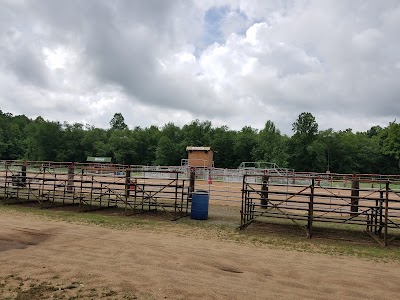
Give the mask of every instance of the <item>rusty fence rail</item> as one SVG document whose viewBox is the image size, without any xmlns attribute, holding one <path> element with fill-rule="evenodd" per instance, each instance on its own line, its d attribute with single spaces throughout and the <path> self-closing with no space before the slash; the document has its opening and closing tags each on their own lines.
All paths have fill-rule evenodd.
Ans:
<svg viewBox="0 0 400 300">
<path fill-rule="evenodd" d="M 268 175 L 260 176 L 244 176 L 242 186 L 241 230 L 257 219 L 273 217 L 290 219 L 304 229 L 308 237 L 313 237 L 313 223 L 318 222 L 361 225 L 366 226 L 366 232 L 382 245 L 387 245 L 390 241 L 389 230 L 400 230 L 400 181 L 385 180 L 372 187 L 364 185 L 365 181 L 362 177 L 352 176 L 351 187 L 347 188 L 332 186 L 327 187 L 320 184 L 317 178 L 311 178 L 310 184 L 292 184 L 288 185 L 276 184 L 274 178 Z"/>
<path fill-rule="evenodd" d="M 143 170 L 141 166 L 101 166 L 102 167 L 86 164 L 38 162 L 0 161 L 0 195 L 6 203 L 25 202 L 37 202 L 43 207 L 50 207 L 68 205 L 78 205 L 83 211 L 117 207 L 124 208 L 127 213 L 135 213 L 139 211 L 150 211 L 161 209 L 171 214 L 173 219 L 188 215 L 191 203 L 189 181 L 185 178 L 181 178 L 180 172 Z M 158 175 L 154 176 L 155 171 Z"/>
</svg>

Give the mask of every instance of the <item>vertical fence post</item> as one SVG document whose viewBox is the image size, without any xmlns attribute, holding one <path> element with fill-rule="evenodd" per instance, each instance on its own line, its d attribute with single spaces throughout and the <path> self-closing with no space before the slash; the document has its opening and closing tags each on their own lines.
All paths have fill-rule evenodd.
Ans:
<svg viewBox="0 0 400 300">
<path fill-rule="evenodd" d="M 388 216 L 389 194 L 389 181 L 387 181 L 386 183 L 386 187 L 385 204 L 385 212 L 384 237 L 384 246 L 387 246 L 388 234 Z"/>
<path fill-rule="evenodd" d="M 135 183 L 134 196 L 134 215 L 136 212 L 136 208 L 137 202 L 136 204 L 137 196 L 138 187 L 137 183 L 137 179 L 135 177 L 135 181 L 134 185 Z"/>
<path fill-rule="evenodd" d="M 21 169 L 21 176 L 22 186 L 24 186 L 25 188 L 26 183 L 26 179 L 27 171 L 26 173 L 27 167 L 26 161 L 25 160 L 22 164 Z"/>
<path fill-rule="evenodd" d="M 377 198 L 375 201 L 375 207 L 372 211 L 371 220 L 371 226 L 370 231 L 374 230 L 375 235 L 377 232 L 377 221 L 379 205 L 379 201 Z"/>
<path fill-rule="evenodd" d="M 38 195 L 41 197 L 44 197 L 45 186 L 46 182 L 45 184 L 46 179 L 45 181 L 46 170 L 46 166 L 43 166 L 42 181 L 41 192 L 42 193 Z M 42 204 L 43 198 L 42 200 L 41 198 L 41 202 L 39 199 L 41 206 Z"/>
<path fill-rule="evenodd" d="M 79 201 L 79 207 L 83 206 L 82 205 L 83 200 L 84 196 L 83 189 L 83 183 L 85 170 L 83 167 L 81 170 L 80 182 L 80 186 Z"/>
<path fill-rule="evenodd" d="M 177 171 L 175 174 L 175 192 L 174 203 L 175 201 L 174 205 L 174 209 L 175 217 L 176 217 L 177 210 L 178 198 L 178 187 L 179 175 Z"/>
<path fill-rule="evenodd" d="M 130 189 L 131 181 L 130 183 L 131 177 L 131 170 L 129 169 L 126 170 L 125 185 L 125 194 L 126 202 L 129 197 L 130 195 Z"/>
<path fill-rule="evenodd" d="M 189 199 L 192 199 L 192 194 L 195 190 L 195 183 L 196 169 L 194 167 L 190 167 L 190 174 L 189 191 Z"/>
<path fill-rule="evenodd" d="M 359 187 L 360 182 L 356 175 L 353 175 L 352 181 L 351 192 L 351 211 L 350 215 L 353 215 L 358 213 L 359 197 Z"/>
<path fill-rule="evenodd" d="M 94 175 L 91 176 L 90 185 L 90 207 L 92 207 L 93 198 L 94 186 Z M 100 175 L 102 171 L 103 170 L 100 170 Z"/>
<path fill-rule="evenodd" d="M 249 199 L 251 199 L 250 205 L 249 207 L 250 215 L 250 219 L 248 220 L 254 220 L 255 212 L 255 202 L 253 201 L 253 197 L 250 197 L 250 191 L 249 194 Z"/>
<path fill-rule="evenodd" d="M 308 234 L 308 238 L 311 238 L 313 234 L 312 228 L 313 224 L 313 212 L 314 196 L 314 192 L 315 180 L 316 179 L 312 178 L 310 189 L 310 198 L 309 202 L 308 221 L 307 228 Z"/>
<path fill-rule="evenodd" d="M 5 161 L 5 173 L 4 188 L 4 199 L 6 199 L 8 194 L 7 191 L 7 187 L 8 187 L 7 183 L 8 179 L 8 170 L 9 166 L 8 165 L 8 161 Z"/>
<path fill-rule="evenodd" d="M 262 181 L 261 198 L 261 207 L 263 208 L 267 208 L 268 206 L 268 188 L 269 176 L 265 174 L 262 177 Z"/>
<path fill-rule="evenodd" d="M 379 209 L 379 225 L 380 223 L 379 229 L 379 233 L 381 234 L 383 227 L 383 205 L 384 201 L 383 190 L 380 195 L 381 196 Z"/>
<path fill-rule="evenodd" d="M 74 183 L 74 177 L 75 167 L 74 163 L 73 163 L 68 166 L 68 175 L 67 190 L 68 192 L 72 192 L 73 191 Z"/>
<path fill-rule="evenodd" d="M 246 176 L 244 175 L 242 179 L 242 195 L 241 212 L 241 226 L 243 226 L 245 222 L 245 211 L 244 213 L 245 207 L 245 203 L 246 199 L 245 194 L 245 188 Z"/>
</svg>

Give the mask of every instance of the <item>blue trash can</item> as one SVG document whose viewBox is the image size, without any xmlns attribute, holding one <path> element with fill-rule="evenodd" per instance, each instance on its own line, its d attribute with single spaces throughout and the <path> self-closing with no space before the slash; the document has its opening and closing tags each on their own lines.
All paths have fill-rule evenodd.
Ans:
<svg viewBox="0 0 400 300">
<path fill-rule="evenodd" d="M 205 191 L 197 191 L 192 194 L 191 219 L 200 220 L 204 220 L 208 219 L 209 199 L 209 193 Z"/>
</svg>

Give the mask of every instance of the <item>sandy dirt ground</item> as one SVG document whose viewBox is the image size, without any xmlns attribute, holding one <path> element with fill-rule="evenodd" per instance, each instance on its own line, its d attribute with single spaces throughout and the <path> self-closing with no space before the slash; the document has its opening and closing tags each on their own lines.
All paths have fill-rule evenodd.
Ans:
<svg viewBox="0 0 400 300">
<path fill-rule="evenodd" d="M 187 229 L 177 226 L 156 230 L 140 228 L 117 230 L 90 225 L 83 225 L 51 220 L 29 214 L 0 212 L 0 299 L 15 298 L 15 289 L 21 290 L 36 286 L 40 282 L 48 282 L 52 289 L 43 294 L 42 298 L 88 299 L 231 299 L 400 299 L 400 263 L 388 263 L 369 261 L 348 257 L 337 258 L 325 255 L 272 249 L 268 247 L 224 241 L 214 238 L 209 240 L 195 228 Z"/>
</svg>

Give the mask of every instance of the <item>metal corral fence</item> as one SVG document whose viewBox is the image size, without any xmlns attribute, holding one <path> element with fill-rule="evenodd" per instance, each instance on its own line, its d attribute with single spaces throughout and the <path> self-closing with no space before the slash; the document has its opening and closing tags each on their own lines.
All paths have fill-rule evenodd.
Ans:
<svg viewBox="0 0 400 300">
<path fill-rule="evenodd" d="M 162 209 L 172 214 L 174 219 L 188 215 L 190 208 L 191 191 L 188 180 L 182 177 L 180 172 L 161 170 L 156 171 L 150 170 L 144 170 L 142 166 L 132 166 L 96 164 L 79 164 L 62 162 L 0 161 L 0 197 L 7 201 L 16 202 L 38 202 L 43 207 L 52 207 L 58 205 L 78 205 L 84 210 L 91 210 L 115 207 L 121 207 L 130 212 L 136 213 L 137 210 L 148 211 Z"/>
<path fill-rule="evenodd" d="M 343 181 L 343 176 L 315 177 L 308 179 L 308 175 L 302 178 L 296 176 L 296 183 L 292 182 L 289 186 L 276 183 L 273 175 L 265 174 L 261 175 L 247 175 L 243 177 L 243 193 L 241 215 L 241 228 L 244 228 L 257 219 L 267 220 L 271 217 L 289 219 L 303 228 L 310 238 L 313 233 L 313 223 L 321 222 L 362 225 L 366 227 L 366 231 L 378 242 L 386 246 L 390 241 L 389 230 L 396 230 L 399 234 L 400 224 L 400 178 L 396 176 L 387 177 L 383 180 L 377 181 L 375 175 L 346 175 L 350 183 L 350 187 L 337 186 L 333 184 L 324 184 L 324 180 L 329 181 L 334 180 Z"/>
<path fill-rule="evenodd" d="M 362 178 L 361 187 L 382 188 L 382 184 L 387 180 L 400 180 L 400 176 L 392 175 L 368 174 L 355 175 L 349 174 L 319 173 L 302 173 L 287 169 L 279 168 L 273 163 L 269 169 L 245 168 L 232 169 L 216 168 L 191 168 L 187 166 L 152 166 L 85 163 L 34 161 L 0 161 L 0 172 L 10 175 L 15 176 L 21 176 L 24 164 L 25 170 L 31 176 L 30 180 L 36 181 L 40 180 L 40 176 L 46 173 L 51 173 L 54 179 L 66 174 L 73 175 L 91 177 L 89 176 L 103 177 L 116 182 L 124 182 L 129 169 L 129 178 L 141 178 L 145 181 L 175 179 L 189 181 L 191 171 L 195 170 L 195 179 L 196 183 L 194 189 L 209 191 L 211 203 L 241 206 L 241 194 L 243 177 L 246 177 L 248 182 L 259 183 L 263 175 L 270 175 L 270 183 L 279 184 L 288 192 L 293 185 L 310 185 L 312 180 L 315 179 L 315 184 L 327 188 L 349 188 L 354 177 Z"/>
<path fill-rule="evenodd" d="M 256 183 L 257 177 L 267 173 L 276 175 L 275 181 L 282 184 L 288 185 L 289 180 L 293 175 L 293 171 L 286 169 L 267 169 L 245 168 L 235 169 L 213 168 L 210 169 L 206 168 L 196 168 L 196 177 L 195 190 L 203 190 L 209 192 L 210 198 L 210 203 L 224 205 L 240 206 L 242 199 L 242 182 L 244 176 L 250 176 Z"/>
<path fill-rule="evenodd" d="M 360 188 L 381 189 L 385 187 L 385 182 L 389 180 L 393 184 L 400 181 L 400 175 L 362 174 L 341 174 L 331 173 L 293 172 L 293 170 L 283 169 L 267 169 L 263 170 L 255 169 L 222 169 L 215 168 L 211 169 L 196 169 L 196 184 L 195 188 L 209 191 L 211 203 L 231 205 L 241 205 L 241 194 L 243 178 L 245 177 L 248 183 L 262 183 L 262 176 L 269 175 L 269 182 L 278 186 L 283 190 L 289 193 L 296 186 L 301 185 L 307 186 L 311 184 L 313 180 L 317 186 L 329 189 L 333 189 L 337 188 L 343 190 L 350 189 L 355 178 L 360 179 Z M 284 197 L 289 197 L 289 194 Z"/>
<path fill-rule="evenodd" d="M 9 202 L 38 202 L 43 207 L 52 207 L 60 205 L 77 205 L 83 210 L 91 210 L 115 207 L 122 207 L 128 213 L 161 209 L 171 214 L 173 220 L 190 214 L 192 193 L 201 190 L 209 192 L 210 204 L 241 206 L 241 228 L 244 228 L 257 219 L 276 218 L 288 218 L 303 228 L 309 237 L 313 236 L 313 222 L 325 222 L 364 225 L 368 233 L 376 240 L 384 245 L 390 242 L 389 231 L 400 229 L 400 175 L 360 174 L 298 173 L 288 170 L 279 170 L 199 168 L 194 169 L 186 166 L 143 166 L 62 162 L 34 161 L 0 161 L 0 197 Z"/>
</svg>

